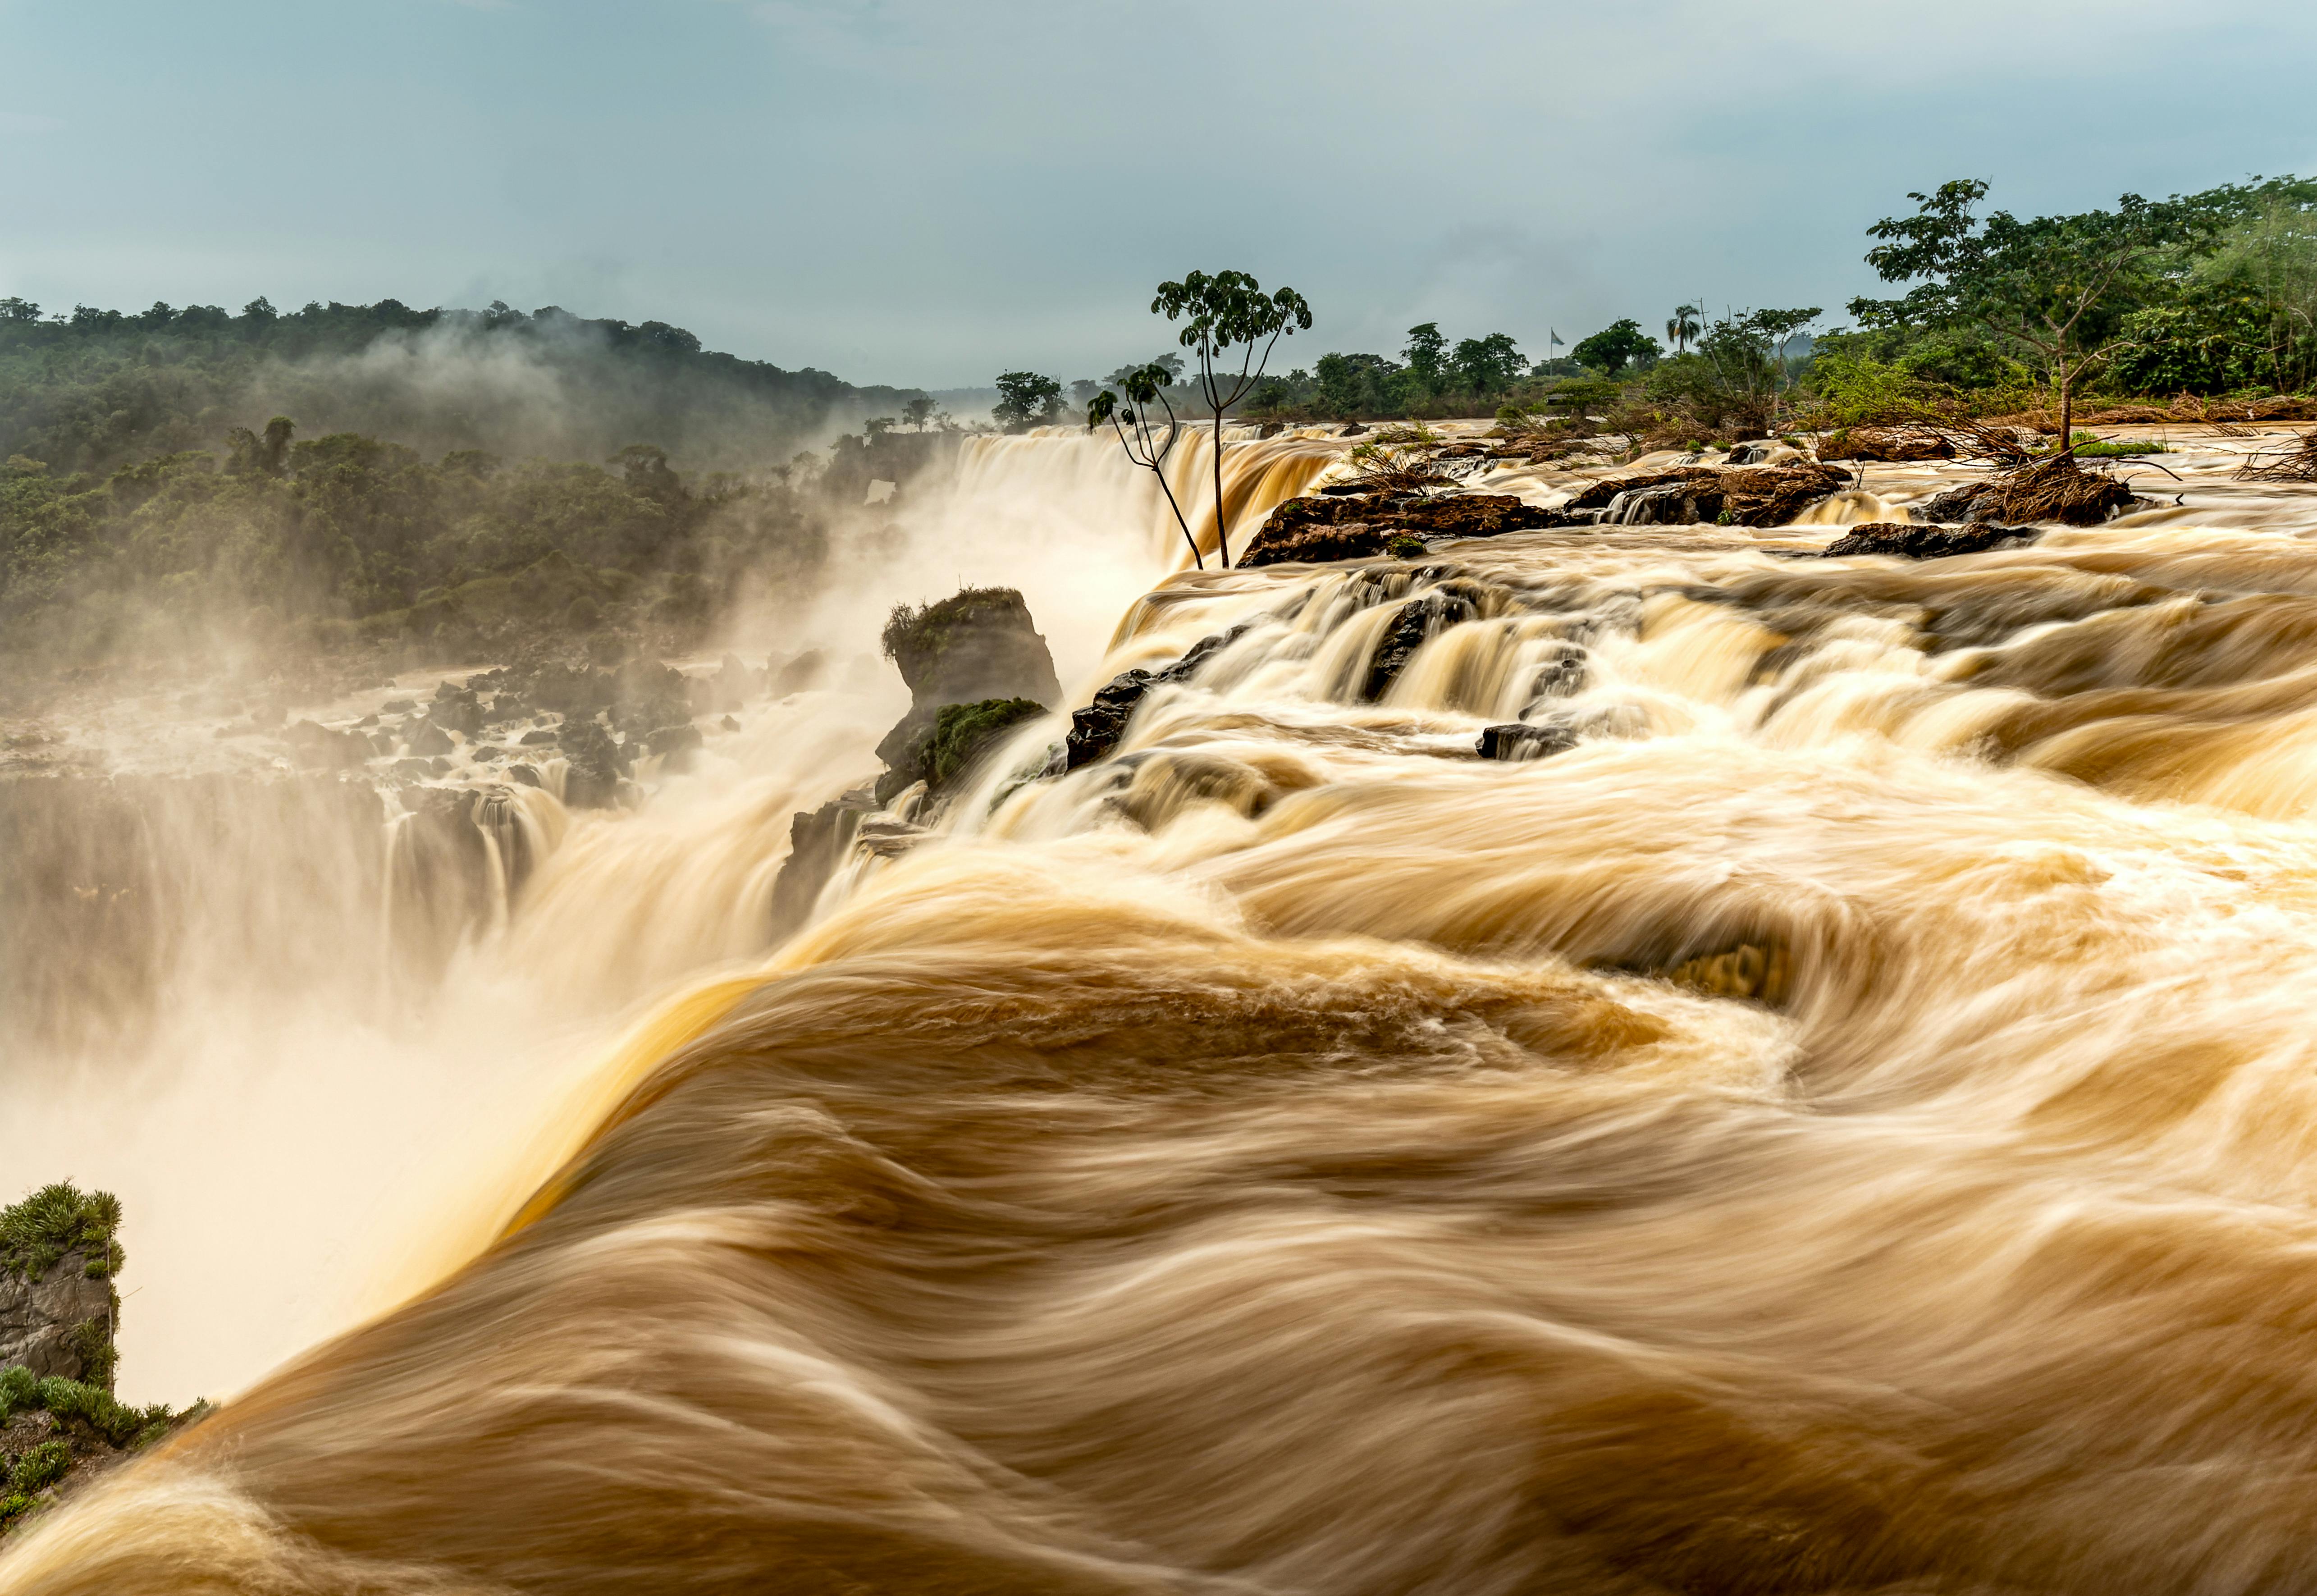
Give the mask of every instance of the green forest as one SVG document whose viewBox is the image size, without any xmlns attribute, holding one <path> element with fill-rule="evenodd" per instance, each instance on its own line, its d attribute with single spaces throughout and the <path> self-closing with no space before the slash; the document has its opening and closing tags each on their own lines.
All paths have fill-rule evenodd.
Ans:
<svg viewBox="0 0 2317 1596">
<path fill-rule="evenodd" d="M 261 297 L 235 315 L 217 307 L 157 304 L 139 313 L 78 306 L 64 314 L 10 297 L 0 300 L 0 458 L 22 454 L 62 473 L 98 471 L 182 451 L 215 448 L 229 428 L 290 414 L 312 435 L 346 431 L 394 439 L 429 454 L 475 447 L 512 458 L 602 459 L 632 442 L 652 443 L 685 470 L 754 469 L 908 403 L 915 390 L 856 387 L 819 370 L 792 371 L 703 349 L 693 333 L 663 323 L 580 318 L 551 305 L 528 314 L 495 302 L 485 310 L 413 309 L 391 299 L 371 305 L 313 304 L 283 315 Z"/>
<path fill-rule="evenodd" d="M 220 633 L 324 648 L 481 643 L 543 617 L 582 630 L 612 623 L 695 634 L 755 584 L 774 588 L 822 560 L 840 507 L 859 507 L 872 479 L 902 481 L 953 444 L 958 430 L 917 390 L 870 389 L 708 351 L 681 327 L 586 320 L 557 309 L 415 310 L 399 304 L 216 307 L 57 312 L 10 298 L 0 308 L 0 649 L 52 669 L 168 655 Z M 1867 260 L 1895 297 L 1856 300 L 1835 319 L 1816 306 L 1626 317 L 1534 359 L 1504 332 L 1461 336 L 1419 323 L 1394 355 L 1334 353 L 1251 385 L 1234 413 L 1275 421 L 1494 417 L 1500 431 L 1545 440 L 1620 433 L 1638 446 L 1836 428 L 1932 414 L 2044 415 L 2134 398 L 2252 404 L 2317 385 L 2317 184 L 2285 177 L 2055 218 L 1984 211 L 1985 184 L 1953 182 L 1865 229 Z M 1058 381 L 1014 371 L 998 380 L 1006 428 L 1081 420 L 1101 384 Z M 1150 366 L 1185 418 L 1198 399 L 1178 354 Z"/>
</svg>

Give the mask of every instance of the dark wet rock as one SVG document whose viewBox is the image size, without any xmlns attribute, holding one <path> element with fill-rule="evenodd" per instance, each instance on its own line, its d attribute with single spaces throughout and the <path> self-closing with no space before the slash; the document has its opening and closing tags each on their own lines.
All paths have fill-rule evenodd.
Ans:
<svg viewBox="0 0 2317 1596">
<path fill-rule="evenodd" d="M 1958 486 L 1910 508 L 1923 521 L 1968 524 L 2041 522 L 2085 526 L 2100 525 L 2120 514 L 2147 505 L 2124 481 L 2103 471 L 2080 470 L 2070 457 L 2055 457 L 1981 481 Z"/>
<path fill-rule="evenodd" d="M 769 916 L 773 937 L 784 939 L 809 922 L 815 902 L 850 850 L 863 820 L 881 807 L 870 794 L 857 790 L 810 812 L 800 812 L 792 818 L 790 852 L 775 880 Z"/>
<path fill-rule="evenodd" d="M 1483 730 L 1476 746 L 1481 758 L 1492 760 L 1515 761 L 1541 758 L 1575 748 L 1578 740 L 1574 732 L 1565 726 L 1521 722 L 1492 724 Z"/>
<path fill-rule="evenodd" d="M 390 769 L 397 777 L 417 780 L 431 779 L 434 773 L 432 760 L 415 758 L 405 758 L 396 761 Z"/>
<path fill-rule="evenodd" d="M 542 787 L 543 784 L 541 776 L 535 767 L 528 764 L 518 763 L 510 766 L 505 773 L 508 779 L 519 785 L 534 788 Z"/>
<path fill-rule="evenodd" d="M 638 659 L 622 666 L 613 677 L 610 718 L 613 726 L 623 731 L 646 732 L 658 728 L 688 722 L 694 715 L 692 688 L 681 671 L 657 662 Z"/>
<path fill-rule="evenodd" d="M 1697 466 L 1677 467 L 1596 481 L 1560 507 L 1565 512 L 1599 511 L 1602 525 L 1683 525 L 1720 520 L 1726 515 L 1730 523 L 1758 527 L 1791 525 L 1803 509 L 1849 485 L 1848 473 L 1814 462 L 1796 461 L 1782 464 L 1726 468 Z"/>
<path fill-rule="evenodd" d="M 414 723 L 407 740 L 411 753 L 422 756 L 448 755 L 455 746 L 443 728 L 430 718 Z"/>
<path fill-rule="evenodd" d="M 1601 514 L 1600 525 L 1688 525 L 1717 521 L 1726 509 L 1726 499 L 1713 482 L 1692 480 L 1628 489 L 1615 496 Z"/>
<path fill-rule="evenodd" d="M 111 1388 L 112 1333 L 115 1311 L 112 1298 L 110 1233 L 94 1244 L 77 1244 L 53 1256 L 31 1258 L 25 1269 L 0 1268 L 0 1367 L 21 1366 L 35 1375 L 79 1380 Z M 36 1273 L 29 1264 L 42 1264 Z"/>
<path fill-rule="evenodd" d="M 652 755 L 662 756 L 679 751 L 698 749 L 703 745 L 704 738 L 697 727 L 688 723 L 658 728 L 650 732 L 645 740 L 646 750 Z"/>
<path fill-rule="evenodd" d="M 1344 426 L 1337 435 L 1345 437 L 1363 435 L 1370 430 L 1364 423 L 1354 421 Z"/>
<path fill-rule="evenodd" d="M 571 808 L 599 808 L 610 806 L 615 799 L 619 778 L 630 762 L 602 725 L 591 721 L 566 723 L 561 747 L 568 764 L 564 785 L 564 802 Z"/>
<path fill-rule="evenodd" d="M 1984 525 L 1955 526 L 1919 524 L 1873 523 L 1855 526 L 1819 552 L 1824 559 L 1858 555 L 1888 555 L 1914 560 L 1932 559 L 2031 544 L 2042 534 L 2035 528 Z"/>
<path fill-rule="evenodd" d="M 1137 668 L 1121 674 L 1097 691 L 1089 705 L 1073 711 L 1071 728 L 1066 739 L 1066 767 L 1073 770 L 1105 757 L 1117 746 L 1133 713 L 1156 678 L 1152 673 Z"/>
<path fill-rule="evenodd" d="M 368 738 L 354 732 L 331 730 L 307 719 L 289 727 L 284 735 L 299 765 L 314 769 L 344 769 L 360 767 L 375 754 Z"/>
<path fill-rule="evenodd" d="M 1474 618 L 1479 611 L 1471 599 L 1459 594 L 1436 589 L 1404 604 L 1376 645 L 1360 694 L 1364 702 L 1377 702 L 1390 688 L 1418 649 L 1444 629 Z"/>
<path fill-rule="evenodd" d="M 1367 558 L 1388 552 L 1395 537 L 1472 538 L 1567 524 L 1557 513 L 1505 495 L 1454 494 L 1433 498 L 1355 496 L 1332 489 L 1282 502 L 1274 509 L 1239 561 L 1244 567 Z"/>
<path fill-rule="evenodd" d="M 774 695 L 783 695 L 809 689 L 819 680 L 826 668 L 826 657 L 820 650 L 809 650 L 796 656 L 774 670 L 768 665 L 771 675 L 771 690 Z"/>
<path fill-rule="evenodd" d="M 1532 691 L 1536 699 L 1572 696 L 1582 689 L 1587 678 L 1586 650 L 1573 642 L 1560 645 L 1554 656 L 1540 666 Z"/>
<path fill-rule="evenodd" d="M 716 689 L 716 702 L 711 708 L 727 712 L 743 707 L 764 690 L 769 674 L 748 668 L 737 655 L 728 652 L 720 659 L 718 671 L 712 679 Z"/>
<path fill-rule="evenodd" d="M 380 713 L 408 713 L 414 712 L 416 707 L 416 702 L 407 697 L 387 701 L 381 707 Z"/>
<path fill-rule="evenodd" d="M 558 731 L 549 728 L 539 728 L 527 732 L 520 739 L 521 745 L 528 747 L 541 746 L 552 746 L 559 743 L 560 736 Z"/>
<path fill-rule="evenodd" d="M 1393 533 L 1383 525 L 1364 521 L 1305 525 L 1277 532 L 1266 527 L 1249 545 L 1238 563 L 1244 569 L 1286 563 L 1319 563 L 1382 556 Z"/>
<path fill-rule="evenodd" d="M 1047 706 L 1060 702 L 1060 689 L 1049 649 L 1019 591 L 1008 588 L 965 589 L 949 598 L 922 608 L 897 607 L 880 639 L 911 691 L 913 713 L 945 704 L 1023 697 Z"/>
<path fill-rule="evenodd" d="M 1261 423 L 1257 433 L 1258 439 L 1268 439 L 1281 435 L 1285 429 L 1285 424 L 1276 420 Z"/>
<path fill-rule="evenodd" d="M 543 709 L 568 715 L 589 714 L 610 704 L 613 681 L 611 673 L 551 664 L 541 666 L 531 677 L 524 690 L 527 701 Z"/>
<path fill-rule="evenodd" d="M 1224 632 L 1203 638 L 1173 665 L 1156 672 L 1137 668 L 1123 673 L 1097 692 L 1089 706 L 1074 711 L 1061 761 L 1063 769 L 1076 769 L 1105 757 L 1114 749 L 1141 701 L 1152 686 L 1186 681 L 1209 661 L 1246 632 L 1248 623 L 1243 623 Z"/>
<path fill-rule="evenodd" d="M 1768 460 L 1771 451 L 1767 445 L 1760 444 L 1739 444 L 1731 447 L 1723 463 L 1732 466 L 1764 462 Z"/>
<path fill-rule="evenodd" d="M 470 749 L 468 758 L 474 762 L 490 762 L 505 758 L 505 750 L 494 745 L 481 745 Z"/>
<path fill-rule="evenodd" d="M 742 728 L 741 722 L 732 715 L 728 713 L 722 717 L 720 722 L 720 729 L 728 733 L 739 731 Z"/>
</svg>

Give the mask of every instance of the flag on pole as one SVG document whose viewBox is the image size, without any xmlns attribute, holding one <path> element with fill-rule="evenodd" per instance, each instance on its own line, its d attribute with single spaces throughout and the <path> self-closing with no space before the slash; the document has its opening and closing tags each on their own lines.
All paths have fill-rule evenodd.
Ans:
<svg viewBox="0 0 2317 1596">
<path fill-rule="evenodd" d="M 1564 343 L 1559 336 L 1557 331 L 1549 329 L 1550 346 L 1560 346 Z"/>
</svg>

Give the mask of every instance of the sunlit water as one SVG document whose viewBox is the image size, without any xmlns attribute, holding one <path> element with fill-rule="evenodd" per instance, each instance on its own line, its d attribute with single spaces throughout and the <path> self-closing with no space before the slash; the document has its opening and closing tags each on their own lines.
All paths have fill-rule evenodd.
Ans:
<svg viewBox="0 0 2317 1596">
<path fill-rule="evenodd" d="M 2317 489 L 2233 485 L 2235 439 L 2168 456 L 2160 508 L 2017 549 L 1926 563 L 1812 558 L 1843 520 L 1900 515 L 1941 472 L 1888 467 L 1803 527 L 1534 532 L 1364 565 L 1175 574 L 1157 496 L 1091 444 L 1056 437 L 983 452 L 910 537 L 995 575 L 987 526 L 1037 554 L 1016 571 L 1074 692 L 1230 634 L 1190 681 L 1153 691 L 1113 759 L 1026 784 L 1064 722 L 1029 725 L 913 850 L 841 876 L 805 933 L 769 949 L 762 915 L 792 813 L 860 781 L 899 698 L 869 678 L 768 707 L 632 816 L 576 818 L 517 897 L 398 1021 L 196 970 L 159 1103 L 249 1091 L 263 1112 L 139 1130 L 157 1168 L 277 1190 L 286 1242 L 220 1229 L 220 1268 L 307 1272 L 327 1300 L 240 1362 L 195 1338 L 223 1390 L 360 1313 L 383 1315 L 299 1358 L 0 1562 L 8 1590 L 1251 1592 L 2304 1591 L 2317 1580 L 2317 1085 L 2308 1008 L 2317 955 Z M 1310 483 L 1326 447 L 1293 438 L 1234 450 L 1254 508 Z M 1403 605 L 1463 605 L 1372 702 L 1371 660 Z M 71 1076 L 92 1157 L 139 1116 L 97 1061 Z M 1568 728 L 1573 749 L 1516 764 L 1473 758 L 1481 727 L 1519 718 Z M 131 1281 L 199 1269 L 194 1222 L 131 1236 Z M 179 1323 L 130 1301 L 130 1381 Z M 890 583 L 831 603 L 871 626 Z M 173 1175 L 148 1200 L 200 1206 L 201 1181 Z M 1559 477 L 1504 471 L 1489 486 L 1543 495 Z"/>
</svg>

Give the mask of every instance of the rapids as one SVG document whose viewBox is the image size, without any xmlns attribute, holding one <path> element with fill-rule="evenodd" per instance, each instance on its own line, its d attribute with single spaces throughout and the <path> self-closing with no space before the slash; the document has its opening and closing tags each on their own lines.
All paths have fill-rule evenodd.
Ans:
<svg viewBox="0 0 2317 1596">
<path fill-rule="evenodd" d="M 369 1321 L 306 1351 L 0 1556 L 0 1591 L 1066 1592 L 2301 1592 L 2317 1574 L 2317 1062 L 2303 983 L 2317 974 L 2317 490 L 2233 484 L 2237 440 L 2192 438 L 2160 507 L 2021 547 L 1928 562 L 1812 557 L 1847 519 L 1888 518 L 1955 473 L 1874 467 L 1857 494 L 1792 529 L 1624 527 L 1514 533 L 1403 561 L 1164 574 L 1174 533 L 1154 491 L 1085 440 L 1025 439 L 970 455 L 938 523 L 953 539 L 1010 492 L 1051 507 L 1015 580 L 1058 640 L 1074 703 L 1115 673 L 1227 638 L 1185 681 L 1153 689 L 1112 758 L 1034 780 L 1067 717 L 1028 725 L 913 848 L 844 872 L 784 946 L 749 944 L 792 811 L 862 779 L 890 692 L 805 694 L 631 816 L 537 820 L 542 862 L 442 977 L 467 1006 L 520 972 L 599 1035 L 655 993 L 622 1043 L 509 1076 L 550 1119 L 497 1110 L 487 1169 L 425 1211 L 435 1250 Z M 1071 536 L 1151 566 L 1116 625 L 1058 608 Z M 1251 516 L 1329 466 L 1328 444 L 1286 437 L 1227 455 Z M 1481 727 L 1516 719 L 1565 729 L 1573 749 L 1516 763 L 1472 757 Z M 1407 605 L 1454 614 L 1385 682 L 1375 652 Z M 1565 476 L 1501 470 L 1477 486 L 1544 496 Z"/>
</svg>

